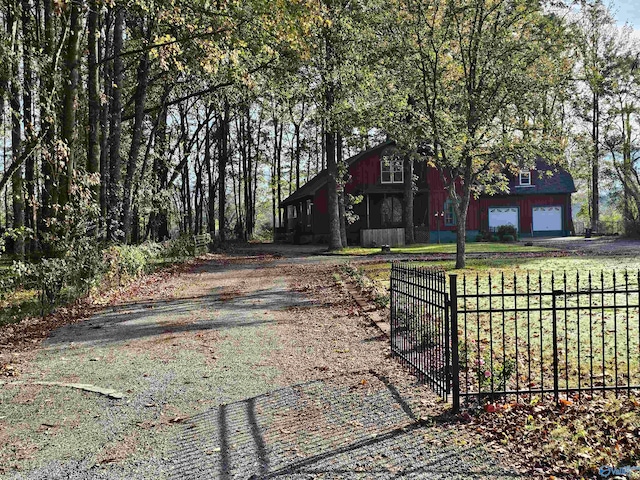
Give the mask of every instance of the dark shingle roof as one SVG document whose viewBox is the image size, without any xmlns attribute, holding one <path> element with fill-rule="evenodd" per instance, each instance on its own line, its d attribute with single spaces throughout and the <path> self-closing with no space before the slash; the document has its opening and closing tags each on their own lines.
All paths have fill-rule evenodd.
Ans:
<svg viewBox="0 0 640 480">
<path fill-rule="evenodd" d="M 531 176 L 532 186 L 520 186 L 518 177 L 512 178 L 509 185 L 510 189 L 510 194 L 525 195 L 554 194 L 559 194 L 572 193 L 576 192 L 574 181 L 570 173 L 560 166 L 556 165 L 551 165 L 539 157 L 536 161 L 535 171 L 534 169 Z M 552 172 L 551 177 L 545 172 Z"/>
<path fill-rule="evenodd" d="M 307 197 L 313 197 L 317 191 L 327 182 L 327 176 L 328 174 L 327 169 L 324 169 L 284 200 L 281 202 L 281 206 L 285 206 L 289 204 L 292 204 Z"/>
</svg>

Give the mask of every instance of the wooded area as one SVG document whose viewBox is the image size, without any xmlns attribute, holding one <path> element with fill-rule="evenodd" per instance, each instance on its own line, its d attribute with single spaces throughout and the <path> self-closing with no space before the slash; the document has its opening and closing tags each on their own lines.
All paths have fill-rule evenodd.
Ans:
<svg viewBox="0 0 640 480">
<path fill-rule="evenodd" d="M 221 243 L 232 239 L 270 238 L 281 223 L 280 201 L 326 166 L 329 174 L 330 249 L 346 247 L 345 224 L 349 204 L 342 191 L 345 158 L 386 138 L 395 139 L 408 167 L 419 160 L 440 168 L 459 217 L 459 264 L 464 265 L 464 221 L 470 197 L 480 191 L 498 192 L 505 188 L 507 174 L 532 163 L 537 155 L 568 166 L 577 178 L 582 178 L 591 199 L 580 214 L 597 226 L 603 184 L 614 202 L 607 215 L 620 215 L 630 227 L 638 224 L 640 198 L 638 49 L 628 28 L 617 28 L 601 1 L 569 3 L 514 0 L 272 1 L 256 0 L 103 2 L 96 0 L 9 0 L 2 6 L 0 108 L 3 148 L 0 175 L 0 232 L 14 256 L 55 256 L 72 247 L 75 238 L 94 238 L 99 243 L 137 243 L 208 232 Z M 412 196 L 410 173 L 404 195 Z"/>
</svg>

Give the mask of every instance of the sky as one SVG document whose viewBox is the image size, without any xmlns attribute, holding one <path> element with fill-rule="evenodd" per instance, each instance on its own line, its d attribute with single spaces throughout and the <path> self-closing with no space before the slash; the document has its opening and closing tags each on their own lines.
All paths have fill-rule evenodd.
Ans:
<svg viewBox="0 0 640 480">
<path fill-rule="evenodd" d="M 621 25 L 627 22 L 637 31 L 640 32 L 640 2 L 637 0 L 612 0 L 612 8 L 616 21 Z"/>
</svg>

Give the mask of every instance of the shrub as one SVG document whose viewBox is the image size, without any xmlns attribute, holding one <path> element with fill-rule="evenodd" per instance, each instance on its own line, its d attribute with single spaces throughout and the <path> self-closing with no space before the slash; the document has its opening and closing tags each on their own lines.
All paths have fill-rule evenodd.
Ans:
<svg viewBox="0 0 640 480">
<path fill-rule="evenodd" d="M 484 239 L 484 235 L 480 233 L 475 237 L 475 241 L 478 242 L 482 242 L 486 239 Z"/>
<path fill-rule="evenodd" d="M 499 226 L 497 231 L 497 235 L 501 242 L 502 241 L 506 241 L 505 236 L 509 235 L 512 237 L 512 241 L 517 238 L 517 230 L 514 226 L 510 225 L 502 225 L 500 226 Z"/>
<path fill-rule="evenodd" d="M 490 237 L 490 241 L 493 242 L 497 242 L 499 241 L 499 237 L 495 234 L 494 234 Z"/>
<path fill-rule="evenodd" d="M 502 240 L 505 242 L 509 243 L 510 242 L 514 242 L 515 240 L 513 235 L 504 235 Z"/>
<path fill-rule="evenodd" d="M 183 258 L 195 255 L 193 237 L 184 235 L 174 239 L 168 240 L 162 244 L 161 249 L 162 247 L 163 252 L 162 256 L 165 258 Z"/>
<path fill-rule="evenodd" d="M 11 268 L 2 270 L 0 277 L 0 299 L 20 288 L 31 288 L 36 289 L 43 315 L 48 308 L 58 304 L 63 296 L 68 300 L 88 294 L 93 287 L 102 284 L 106 286 L 123 283 L 150 271 L 159 259 L 169 259 L 184 258 L 188 256 L 189 249 L 193 250 L 193 241 L 188 242 L 186 237 L 162 243 L 148 242 L 141 245 L 116 245 L 105 248 L 93 238 L 72 239 L 67 249 L 50 258 L 45 258 L 37 262 L 14 262 Z"/>
<path fill-rule="evenodd" d="M 172 256 L 177 251 L 182 251 L 182 244 L 179 248 L 175 249 L 173 244 L 168 245 L 153 243 L 146 243 L 139 246 L 129 245 L 112 246 L 105 250 L 103 255 L 105 263 L 107 266 L 105 273 L 108 281 L 112 281 L 116 280 L 120 284 L 128 279 L 135 278 L 149 271 L 152 267 L 154 260 L 167 256 L 168 251 Z"/>
<path fill-rule="evenodd" d="M 44 259 L 33 269 L 35 284 L 40 293 L 40 301 L 42 306 L 47 305 L 54 305 L 58 300 L 68 277 L 68 264 L 65 258 L 51 258 L 49 259 Z"/>
</svg>

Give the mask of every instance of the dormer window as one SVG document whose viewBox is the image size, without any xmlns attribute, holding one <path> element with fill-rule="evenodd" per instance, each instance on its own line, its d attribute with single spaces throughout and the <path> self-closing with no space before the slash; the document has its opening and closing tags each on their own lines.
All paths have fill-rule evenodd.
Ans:
<svg viewBox="0 0 640 480">
<path fill-rule="evenodd" d="M 403 160 L 399 160 L 394 158 L 383 158 L 381 161 L 381 183 L 385 184 L 398 183 L 404 183 L 403 166 Z"/>
<path fill-rule="evenodd" d="M 522 186 L 530 186 L 532 185 L 531 180 L 531 172 L 528 170 L 521 170 L 519 176 L 519 185 Z"/>
</svg>

